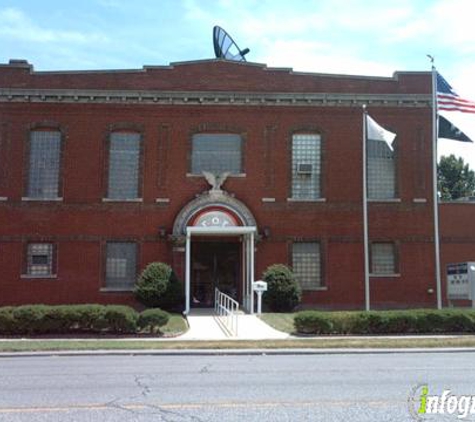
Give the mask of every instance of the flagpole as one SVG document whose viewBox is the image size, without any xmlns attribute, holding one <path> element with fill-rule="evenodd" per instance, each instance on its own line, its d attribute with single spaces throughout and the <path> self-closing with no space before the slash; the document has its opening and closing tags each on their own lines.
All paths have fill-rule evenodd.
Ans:
<svg viewBox="0 0 475 422">
<path fill-rule="evenodd" d="M 434 239 L 435 261 L 437 308 L 442 310 L 442 294 L 441 281 L 440 250 L 439 226 L 438 207 L 438 189 L 437 166 L 437 149 L 438 127 L 437 92 L 437 78 L 436 69 L 434 63 L 434 59 L 432 56 L 428 56 L 432 65 L 432 125 L 432 154 L 433 188 L 434 230 Z"/>
<path fill-rule="evenodd" d="M 369 268 L 369 251 L 368 228 L 368 215 L 367 192 L 367 116 L 366 105 L 363 105 L 363 129 L 362 133 L 363 137 L 362 146 L 363 188 L 363 220 L 364 254 L 364 278 L 365 300 L 365 310 L 370 311 L 370 291 Z"/>
</svg>

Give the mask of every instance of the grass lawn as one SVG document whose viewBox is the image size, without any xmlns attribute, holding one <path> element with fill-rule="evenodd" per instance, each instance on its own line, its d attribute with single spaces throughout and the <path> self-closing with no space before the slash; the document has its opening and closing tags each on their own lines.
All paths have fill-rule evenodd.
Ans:
<svg viewBox="0 0 475 422">
<path fill-rule="evenodd" d="M 336 348 L 340 349 L 355 348 L 363 349 L 372 348 L 416 348 L 425 347 L 429 348 L 440 347 L 475 347 L 475 336 L 463 336 L 455 338 L 399 338 L 395 339 L 375 338 L 356 339 L 334 338 L 318 339 L 320 338 L 264 341 L 177 341 L 152 340 L 146 341 L 138 339 L 130 340 L 109 340 L 105 339 L 95 340 L 90 339 L 69 341 L 61 340 L 24 340 L 0 341 L 0 352 L 59 351 L 104 350 L 157 350 L 214 349 L 223 350 L 224 354 L 226 349 L 311 349 Z"/>
<path fill-rule="evenodd" d="M 175 337 L 186 332 L 188 330 L 188 326 L 186 321 L 184 317 L 180 314 L 171 314 L 170 320 L 165 326 L 161 328 L 161 330 L 165 337 Z"/>
<path fill-rule="evenodd" d="M 294 313 L 263 313 L 260 318 L 266 323 L 272 327 L 280 331 L 285 332 L 290 334 L 295 332 L 294 323 Z"/>
</svg>

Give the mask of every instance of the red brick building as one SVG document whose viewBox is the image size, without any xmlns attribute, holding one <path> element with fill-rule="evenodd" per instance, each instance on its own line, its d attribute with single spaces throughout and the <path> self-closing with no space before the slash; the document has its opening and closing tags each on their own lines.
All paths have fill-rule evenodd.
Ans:
<svg viewBox="0 0 475 422">
<path fill-rule="evenodd" d="M 214 60 L 204 60 L 136 70 L 59 72 L 37 72 L 25 61 L 13 61 L 0 67 L 0 305 L 31 303 L 135 303 L 130 290 L 139 271 L 152 261 L 169 262 L 187 286 L 186 294 L 189 306 L 209 306 L 215 285 L 237 298 L 244 307 L 251 308 L 250 281 L 259 278 L 266 266 L 282 262 L 293 266 L 304 291 L 304 304 L 326 308 L 363 308 L 365 303 L 362 192 L 362 106 L 366 103 L 370 116 L 397 135 L 393 152 L 382 142 L 368 141 L 368 173 L 371 307 L 436 307 L 431 153 L 431 75 L 427 72 L 397 72 L 390 78 L 301 73 L 254 64 Z M 440 207 L 442 262 L 470 260 L 475 241 L 475 226 L 471 204 L 445 204 Z"/>
</svg>

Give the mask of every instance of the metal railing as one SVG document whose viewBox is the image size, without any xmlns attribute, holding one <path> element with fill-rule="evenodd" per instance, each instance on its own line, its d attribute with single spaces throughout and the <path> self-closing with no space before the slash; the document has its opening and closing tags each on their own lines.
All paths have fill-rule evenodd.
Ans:
<svg viewBox="0 0 475 422">
<path fill-rule="evenodd" d="M 221 324 L 227 330 L 229 335 L 233 336 L 237 336 L 238 332 L 238 321 L 239 303 L 233 299 L 229 296 L 223 293 L 217 288 L 215 288 L 215 313 L 218 320 Z"/>
</svg>

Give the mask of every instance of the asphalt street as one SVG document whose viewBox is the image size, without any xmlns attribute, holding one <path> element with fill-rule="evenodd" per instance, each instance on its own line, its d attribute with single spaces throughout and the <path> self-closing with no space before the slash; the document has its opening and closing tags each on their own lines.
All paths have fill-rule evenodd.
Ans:
<svg viewBox="0 0 475 422">
<path fill-rule="evenodd" d="M 200 421 L 340 421 L 413 421 L 409 408 L 415 406 L 410 403 L 411 390 L 420 384 L 427 384 L 432 394 L 449 388 L 453 393 L 475 395 L 475 353 L 391 353 L 387 354 L 363 354 L 254 356 L 67 356 L 0 358 L 0 421 L 16 422 L 83 421 L 117 422 L 124 421 L 164 421 L 169 422 Z M 461 420 L 454 416 L 428 415 L 426 420 Z M 462 420 L 475 420 L 470 416 Z"/>
</svg>

